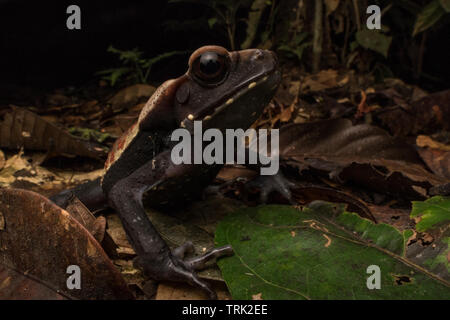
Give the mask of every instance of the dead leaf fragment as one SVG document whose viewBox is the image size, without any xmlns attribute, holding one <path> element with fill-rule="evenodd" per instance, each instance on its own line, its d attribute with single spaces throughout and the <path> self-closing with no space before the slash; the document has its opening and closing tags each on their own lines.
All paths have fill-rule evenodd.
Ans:
<svg viewBox="0 0 450 320">
<path fill-rule="evenodd" d="M 323 70 L 316 74 L 310 75 L 305 78 L 301 86 L 301 90 L 303 94 L 307 92 L 316 92 L 332 88 L 338 86 L 338 74 L 336 70 L 331 69 L 327 70 Z"/>
<path fill-rule="evenodd" d="M 0 147 L 12 149 L 18 149 L 23 148 L 26 150 L 43 150 L 48 152 L 48 157 L 58 155 L 75 155 L 88 157 L 98 159 L 102 159 L 105 155 L 105 151 L 101 149 L 96 145 L 87 141 L 82 140 L 75 137 L 36 114 L 26 109 L 18 107 L 12 106 L 10 111 L 3 114 L 3 122 L 0 118 Z"/>
<path fill-rule="evenodd" d="M 450 151 L 443 151 L 438 149 L 424 148 L 419 148 L 418 151 L 419 154 L 428 167 L 437 175 L 446 179 L 450 182 Z"/>
<path fill-rule="evenodd" d="M 388 127 L 391 133 L 396 136 L 404 136 L 412 134 L 423 133 L 432 133 L 438 130 L 450 130 L 450 90 L 446 90 L 440 92 L 434 93 L 424 97 L 409 104 L 400 105 L 394 108 L 381 109 L 376 116 L 380 119 L 383 124 Z"/>
<path fill-rule="evenodd" d="M 444 151 L 450 151 L 450 145 L 447 145 L 434 140 L 431 137 L 423 135 L 419 135 L 416 140 L 416 142 L 417 146 L 422 147 L 428 147 L 434 149 L 438 149 Z"/>
</svg>

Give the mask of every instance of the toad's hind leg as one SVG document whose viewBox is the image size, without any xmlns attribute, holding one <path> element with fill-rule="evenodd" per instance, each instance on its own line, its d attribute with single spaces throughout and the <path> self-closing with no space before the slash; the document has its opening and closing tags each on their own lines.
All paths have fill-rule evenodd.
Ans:
<svg viewBox="0 0 450 320">
<path fill-rule="evenodd" d="M 224 255 L 230 255 L 232 251 L 231 247 L 227 246 L 215 249 L 203 256 L 188 260 L 184 260 L 184 253 L 191 248 L 189 244 L 173 252 L 170 249 L 161 237 L 147 216 L 142 204 L 142 199 L 144 192 L 158 185 L 167 179 L 172 178 L 181 173 L 180 167 L 174 167 L 170 159 L 169 153 L 164 152 L 148 163 L 144 165 L 130 175 L 116 182 L 108 192 L 109 203 L 118 213 L 128 237 L 138 256 L 138 264 L 148 276 L 156 280 L 164 280 L 186 282 L 202 289 L 212 299 L 216 298 L 216 294 L 207 283 L 198 278 L 195 271 L 204 267 L 208 261 Z"/>
</svg>

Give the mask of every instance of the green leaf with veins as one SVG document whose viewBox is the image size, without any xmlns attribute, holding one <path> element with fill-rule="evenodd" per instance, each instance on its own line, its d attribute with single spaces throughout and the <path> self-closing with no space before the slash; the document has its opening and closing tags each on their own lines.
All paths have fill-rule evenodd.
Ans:
<svg viewBox="0 0 450 320">
<path fill-rule="evenodd" d="M 389 225 L 373 223 L 345 210 L 342 205 L 335 205 L 323 202 L 316 202 L 300 211 L 290 206 L 273 205 L 242 209 L 226 217 L 219 225 L 216 231 L 216 245 L 232 244 L 236 255 L 218 260 L 219 267 L 234 299 L 252 299 L 253 295 L 261 293 L 262 299 L 450 299 L 450 283 L 409 260 L 404 256 L 407 239 L 414 233 L 410 230 L 402 232 Z M 367 268 L 371 265 L 378 265 L 381 271 L 381 290 L 371 290 L 367 288 L 368 275 Z"/>
<path fill-rule="evenodd" d="M 411 213 L 411 218 L 419 219 L 416 225 L 417 232 L 425 232 L 433 236 L 433 240 L 432 244 L 424 245 L 420 242 L 413 243 L 408 249 L 407 256 L 413 261 L 423 266 L 444 279 L 450 281 L 450 197 L 436 196 L 424 201 L 414 201 Z"/>
<path fill-rule="evenodd" d="M 411 218 L 420 217 L 420 221 L 416 225 L 416 230 L 420 232 L 427 231 L 441 224 L 446 224 L 447 226 L 450 222 L 450 197 L 436 196 L 424 201 L 413 201 L 413 207 L 411 213 Z"/>
</svg>

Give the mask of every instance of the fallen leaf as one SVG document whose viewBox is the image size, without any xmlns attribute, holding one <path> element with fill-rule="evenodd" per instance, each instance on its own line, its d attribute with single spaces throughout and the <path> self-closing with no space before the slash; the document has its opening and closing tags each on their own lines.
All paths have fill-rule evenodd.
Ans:
<svg viewBox="0 0 450 320">
<path fill-rule="evenodd" d="M 416 139 L 416 145 L 423 148 L 428 147 L 434 149 L 438 149 L 442 151 L 450 151 L 450 145 L 447 145 L 434 140 L 431 137 L 423 135 L 419 135 Z"/>
<path fill-rule="evenodd" d="M 78 198 L 74 197 L 68 201 L 69 202 L 65 210 L 76 220 L 91 233 L 96 240 L 100 243 L 105 251 L 109 257 L 116 257 L 117 253 L 116 250 L 118 246 L 114 242 L 110 235 L 106 230 L 106 221 L 105 217 L 101 216 L 96 218 L 82 202 Z"/>
<path fill-rule="evenodd" d="M 433 172 L 437 175 L 449 181 L 450 181 L 450 151 L 444 151 L 436 149 L 424 148 L 419 148 L 418 151 L 419 154 L 423 160 L 430 169 Z"/>
<path fill-rule="evenodd" d="M 25 148 L 25 150 L 44 150 L 48 152 L 48 157 L 60 155 L 75 155 L 88 157 L 98 159 L 102 159 L 106 156 L 106 151 L 97 145 L 77 138 L 32 112 L 22 108 L 12 106 L 12 110 L 3 113 L 3 121 L 1 121 L 0 138 L 0 147 L 15 149 Z"/>
<path fill-rule="evenodd" d="M 311 185 L 304 185 L 298 184 L 292 188 L 292 196 L 296 203 L 303 204 L 308 204 L 312 202 L 317 200 L 337 203 L 343 203 L 347 205 L 349 210 L 358 213 L 362 217 L 369 219 L 375 222 L 377 222 L 371 211 L 368 207 L 362 200 L 347 192 L 342 191 L 327 187 Z"/>
<path fill-rule="evenodd" d="M 420 133 L 433 133 L 439 130 L 450 130 L 450 90 L 443 91 L 431 94 L 411 103 L 406 107 L 397 107 L 377 110 L 374 116 L 381 120 L 382 124 L 387 127 L 392 134 L 396 136 L 403 136 Z"/>
<path fill-rule="evenodd" d="M 309 92 L 315 92 L 322 91 L 326 89 L 334 88 L 334 87 L 338 86 L 338 74 L 336 70 L 330 69 L 328 70 L 323 70 L 316 74 L 306 76 L 303 80 L 301 86 L 301 90 L 302 94 Z"/>
<path fill-rule="evenodd" d="M 443 179 L 427 171 L 417 153 L 412 147 L 401 141 L 388 135 L 385 131 L 377 127 L 364 124 L 354 125 L 347 119 L 332 119 L 321 121 L 288 125 L 280 128 L 280 158 L 286 164 L 295 167 L 300 171 L 312 169 L 328 173 L 329 177 L 339 182 L 349 181 L 383 193 L 387 192 L 396 195 L 401 195 L 413 199 L 420 199 L 426 197 L 426 190 L 433 186 L 445 183 Z"/>
<path fill-rule="evenodd" d="M 235 255 L 218 260 L 224 278 L 234 299 L 251 299 L 255 292 L 262 293 L 265 299 L 408 299 L 441 299 L 445 300 L 450 298 L 450 283 L 436 274 L 428 268 L 424 268 L 405 258 L 406 244 L 413 233 L 410 229 L 402 232 L 387 224 L 376 224 L 353 213 L 346 211 L 343 206 L 327 203 L 321 203 L 298 210 L 290 206 L 272 205 L 241 209 L 227 216 L 219 225 L 216 232 L 216 242 L 218 246 L 229 242 L 233 247 Z M 367 290 L 367 267 L 373 264 L 381 267 L 381 282 L 382 290 Z M 408 275 L 411 281 L 406 285 L 399 286 L 392 275 Z M 285 230 L 298 229 L 298 235 L 294 238 Z M 324 234 L 332 241 L 329 246 L 325 246 L 328 242 Z M 243 236 L 249 240 L 242 242 Z"/>
<path fill-rule="evenodd" d="M 0 233 L 0 242 L 2 246 L 0 253 L 0 264 L 17 271 L 24 275 L 28 274 L 48 284 L 56 292 L 66 293 L 79 299 L 132 299 L 133 297 L 121 275 L 107 256 L 99 244 L 90 233 L 66 212 L 44 197 L 34 192 L 16 189 L 0 189 L 0 208 L 5 220 L 5 228 Z M 68 277 L 67 268 L 71 265 L 78 265 L 82 274 L 81 289 L 75 290 L 68 289 L 67 284 Z"/>
<path fill-rule="evenodd" d="M 0 263 L 0 300 L 61 300 L 74 299 L 71 296 L 62 292 L 58 292 L 51 286 L 36 278 L 29 274 L 22 273 Z"/>
<path fill-rule="evenodd" d="M 387 205 L 379 206 L 380 205 L 367 204 L 368 207 L 376 219 L 378 223 L 385 223 L 393 226 L 402 231 L 407 229 L 411 229 L 413 226 L 412 222 L 409 216 L 409 211 L 405 209 L 393 208 Z"/>
</svg>

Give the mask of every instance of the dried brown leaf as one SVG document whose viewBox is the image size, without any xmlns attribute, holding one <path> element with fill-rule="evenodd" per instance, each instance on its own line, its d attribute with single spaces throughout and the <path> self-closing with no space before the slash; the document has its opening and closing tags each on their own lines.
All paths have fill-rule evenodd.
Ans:
<svg viewBox="0 0 450 320">
<path fill-rule="evenodd" d="M 29 274 L 47 284 L 56 292 L 62 292 L 80 299 L 133 299 L 127 285 L 99 244 L 89 232 L 66 212 L 47 199 L 36 193 L 18 189 L 0 189 L 0 208 L 5 220 L 5 227 L 0 233 L 0 242 L 2 246 L 0 253 L 0 264 L 17 271 L 24 275 Z M 67 288 L 67 268 L 71 265 L 79 265 L 82 275 L 82 284 L 80 290 L 71 290 Z"/>
<path fill-rule="evenodd" d="M 3 119 L 0 123 L 0 147 L 14 149 L 18 149 L 23 148 L 27 150 L 44 150 L 48 152 L 48 157 L 59 155 L 75 155 L 88 157 L 98 159 L 104 158 L 106 151 L 92 143 L 77 138 L 32 112 L 22 108 L 16 107 L 12 107 L 9 111 L 3 114 Z"/>
<path fill-rule="evenodd" d="M 410 146 L 397 139 L 390 136 L 380 128 L 364 124 L 354 126 L 348 119 L 332 119 L 323 121 L 299 124 L 294 124 L 283 127 L 280 132 L 280 157 L 289 164 L 296 166 L 301 171 L 307 169 L 313 169 L 327 172 L 331 178 L 341 181 L 350 181 L 384 193 L 401 194 L 407 197 L 416 198 L 425 196 L 426 190 L 431 186 L 441 184 L 445 181 L 427 171 L 423 166 L 420 158 L 415 150 Z"/>
</svg>

